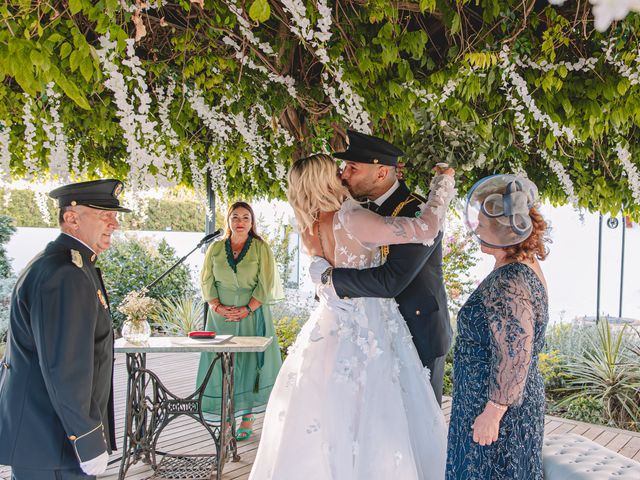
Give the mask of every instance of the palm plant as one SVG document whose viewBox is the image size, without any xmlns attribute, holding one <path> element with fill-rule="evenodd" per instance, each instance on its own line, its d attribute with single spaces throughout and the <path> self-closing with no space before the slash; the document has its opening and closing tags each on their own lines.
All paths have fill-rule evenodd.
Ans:
<svg viewBox="0 0 640 480">
<path fill-rule="evenodd" d="M 153 326 L 170 335 L 186 335 L 188 332 L 201 329 L 202 325 L 204 308 L 204 303 L 192 296 L 183 296 L 176 299 L 170 298 L 163 298 L 161 301 L 161 306 L 152 318 Z"/>
<path fill-rule="evenodd" d="M 640 415 L 638 406 L 640 398 L 640 365 L 633 357 L 626 341 L 627 325 L 623 326 L 617 333 L 613 332 L 610 323 L 605 318 L 596 329 L 596 335 L 587 342 L 587 347 L 581 354 L 569 360 L 567 365 L 572 377 L 566 390 L 571 393 L 558 404 L 563 407 L 582 397 L 591 397 L 602 402 L 609 422 L 624 427 L 636 428 Z"/>
</svg>

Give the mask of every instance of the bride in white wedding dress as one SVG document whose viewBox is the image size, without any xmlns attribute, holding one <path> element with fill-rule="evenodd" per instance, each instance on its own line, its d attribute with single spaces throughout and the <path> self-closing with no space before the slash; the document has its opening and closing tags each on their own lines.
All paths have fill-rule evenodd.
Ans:
<svg viewBox="0 0 640 480">
<path fill-rule="evenodd" d="M 320 303 L 302 329 L 279 373 L 266 410 L 260 444 L 249 480 L 440 480 L 444 478 L 446 458 L 446 428 L 445 421 L 428 379 L 429 371 L 423 368 L 407 327 L 393 299 L 365 298 L 339 300 L 325 285 L 319 288 Z M 432 182 L 429 197 L 419 218 L 383 217 L 363 208 L 351 198 L 339 178 L 335 161 L 326 155 L 315 155 L 295 163 L 290 172 L 288 198 L 294 209 L 306 247 L 310 254 L 322 255 L 336 267 L 366 268 L 380 264 L 379 246 L 403 243 L 432 243 L 442 227 L 447 207 L 454 194 L 453 170 L 439 168 Z"/>
</svg>

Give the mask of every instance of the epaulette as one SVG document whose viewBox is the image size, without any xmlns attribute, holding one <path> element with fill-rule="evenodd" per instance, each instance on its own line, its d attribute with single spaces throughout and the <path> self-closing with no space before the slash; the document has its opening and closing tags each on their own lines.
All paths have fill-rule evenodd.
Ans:
<svg viewBox="0 0 640 480">
<path fill-rule="evenodd" d="M 410 195 L 411 197 L 416 199 L 416 200 L 421 202 L 424 203 L 428 200 L 427 199 L 416 193 L 412 192 Z"/>
<path fill-rule="evenodd" d="M 71 262 L 79 268 L 83 268 L 83 261 L 81 253 L 77 250 L 71 249 L 70 251 L 71 255 Z"/>
</svg>

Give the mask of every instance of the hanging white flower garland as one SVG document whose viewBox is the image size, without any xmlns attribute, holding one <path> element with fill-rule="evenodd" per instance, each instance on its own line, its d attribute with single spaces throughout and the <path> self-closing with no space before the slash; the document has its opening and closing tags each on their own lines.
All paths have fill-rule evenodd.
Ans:
<svg viewBox="0 0 640 480">
<path fill-rule="evenodd" d="M 364 100 L 358 93 L 354 91 L 349 82 L 344 79 L 343 58 L 339 57 L 332 62 L 326 49 L 326 42 L 331 38 L 331 12 L 325 0 L 318 1 L 318 8 L 320 15 L 318 22 L 318 31 L 314 30 L 307 16 L 306 7 L 301 0 L 283 0 L 282 4 L 285 11 L 289 13 L 291 21 L 289 25 L 290 31 L 312 50 L 325 68 L 322 74 L 322 85 L 325 92 L 336 109 L 337 113 L 344 118 L 350 127 L 360 132 L 370 134 L 370 117 L 364 106 Z M 329 72 L 337 84 L 337 88 L 330 85 Z"/>
<path fill-rule="evenodd" d="M 60 103 L 60 94 L 54 90 L 54 83 L 50 82 L 46 87 L 46 93 L 51 121 L 50 123 L 46 117 L 41 117 L 41 124 L 46 137 L 43 145 L 49 152 L 48 159 L 49 173 L 49 177 L 56 180 L 61 183 L 68 182 L 70 178 L 69 173 L 69 161 L 67 147 L 67 137 L 64 130 L 64 125 L 60 119 L 59 111 Z"/>
<path fill-rule="evenodd" d="M 636 165 L 632 162 L 630 153 L 620 142 L 616 147 L 616 151 L 618 158 L 623 166 L 624 172 L 627 177 L 629 186 L 636 205 L 640 205 L 640 174 Z"/>
<path fill-rule="evenodd" d="M 265 42 L 261 42 L 253 32 L 250 22 L 244 17 L 242 9 L 235 0 L 227 0 L 226 2 L 229 9 L 235 15 L 238 22 L 238 27 L 244 38 L 266 55 L 274 58 L 276 55 L 271 45 Z"/>
<path fill-rule="evenodd" d="M 265 67 L 257 64 L 247 55 L 243 51 L 239 44 L 234 40 L 228 36 L 224 36 L 222 40 L 227 45 L 233 48 L 235 52 L 235 57 L 241 65 L 245 65 L 252 69 L 261 73 L 268 77 L 273 82 L 284 86 L 289 94 L 293 99 L 297 99 L 298 93 L 295 86 L 295 80 L 293 77 L 286 75 L 278 75 L 272 72 Z"/>
<path fill-rule="evenodd" d="M 504 44 L 500 54 L 501 64 L 501 68 L 505 74 L 503 78 L 506 88 L 514 88 L 529 111 L 532 115 L 533 119 L 541 123 L 551 130 L 556 137 L 564 136 L 569 142 L 575 141 L 575 135 L 572 129 L 562 125 L 552 120 L 548 114 L 542 112 L 537 106 L 534 100 L 529 93 L 526 81 L 515 71 L 515 64 L 509 60 L 510 48 Z"/>
<path fill-rule="evenodd" d="M 609 41 L 604 43 L 602 49 L 605 55 L 605 59 L 610 65 L 614 66 L 620 75 L 628 79 L 631 85 L 636 85 L 640 84 L 640 70 L 637 69 L 640 64 L 640 49 L 634 61 L 636 65 L 635 71 L 631 66 L 626 65 L 624 62 L 619 60 L 614 56 L 613 51 L 617 39 L 612 37 Z"/>
<path fill-rule="evenodd" d="M 26 99 L 23 108 L 23 115 L 22 117 L 25 128 L 24 135 L 24 164 L 27 174 L 25 179 L 29 180 L 35 179 L 40 169 L 35 151 L 35 145 L 36 128 L 34 124 L 34 118 L 31 110 L 33 103 L 32 99 L 29 95 L 25 93 L 24 96 Z"/>
<path fill-rule="evenodd" d="M 564 167 L 557 159 L 553 158 L 555 155 L 555 150 L 550 156 L 544 149 L 539 149 L 538 152 L 541 157 L 546 160 L 549 165 L 558 178 L 565 192 L 566 192 L 568 201 L 577 209 L 579 209 L 579 204 L 578 199 L 575 194 L 573 182 L 571 180 Z"/>
<path fill-rule="evenodd" d="M 11 177 L 10 167 L 11 155 L 10 147 L 11 137 L 11 132 L 10 128 L 4 120 L 0 120 L 0 186 L 1 186 L 10 181 Z"/>
<path fill-rule="evenodd" d="M 125 78 L 116 64 L 116 41 L 111 41 L 108 33 L 99 39 L 102 48 L 97 51 L 106 78 L 105 85 L 113 93 L 121 128 L 122 128 L 128 155 L 128 162 L 130 166 L 129 181 L 129 192 L 135 192 L 143 188 L 173 187 L 180 181 L 181 168 L 179 155 L 168 153 L 161 132 L 157 132 L 157 122 L 149 119 L 151 100 L 145 80 L 146 74 L 139 59 L 135 54 L 134 39 L 128 39 L 126 57 L 121 63 L 130 69 L 130 76 Z M 130 95 L 127 80 L 134 81 L 133 93 Z M 151 166 L 155 167 L 156 173 L 152 173 Z"/>
<path fill-rule="evenodd" d="M 70 170 L 73 176 L 77 180 L 82 179 L 87 177 L 88 171 L 87 173 L 88 164 L 89 163 L 85 162 L 83 167 L 81 167 L 80 155 L 81 149 L 81 145 L 80 141 L 77 141 L 73 148 L 71 160 Z"/>
</svg>

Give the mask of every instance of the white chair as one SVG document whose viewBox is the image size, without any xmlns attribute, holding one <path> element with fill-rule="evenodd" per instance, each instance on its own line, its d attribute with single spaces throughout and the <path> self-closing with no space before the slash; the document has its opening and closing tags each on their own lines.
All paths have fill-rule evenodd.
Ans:
<svg viewBox="0 0 640 480">
<path fill-rule="evenodd" d="M 640 463 L 625 457 L 584 437 L 574 434 L 545 435 L 543 450 L 543 467 L 545 480 L 640 480 Z"/>
</svg>

